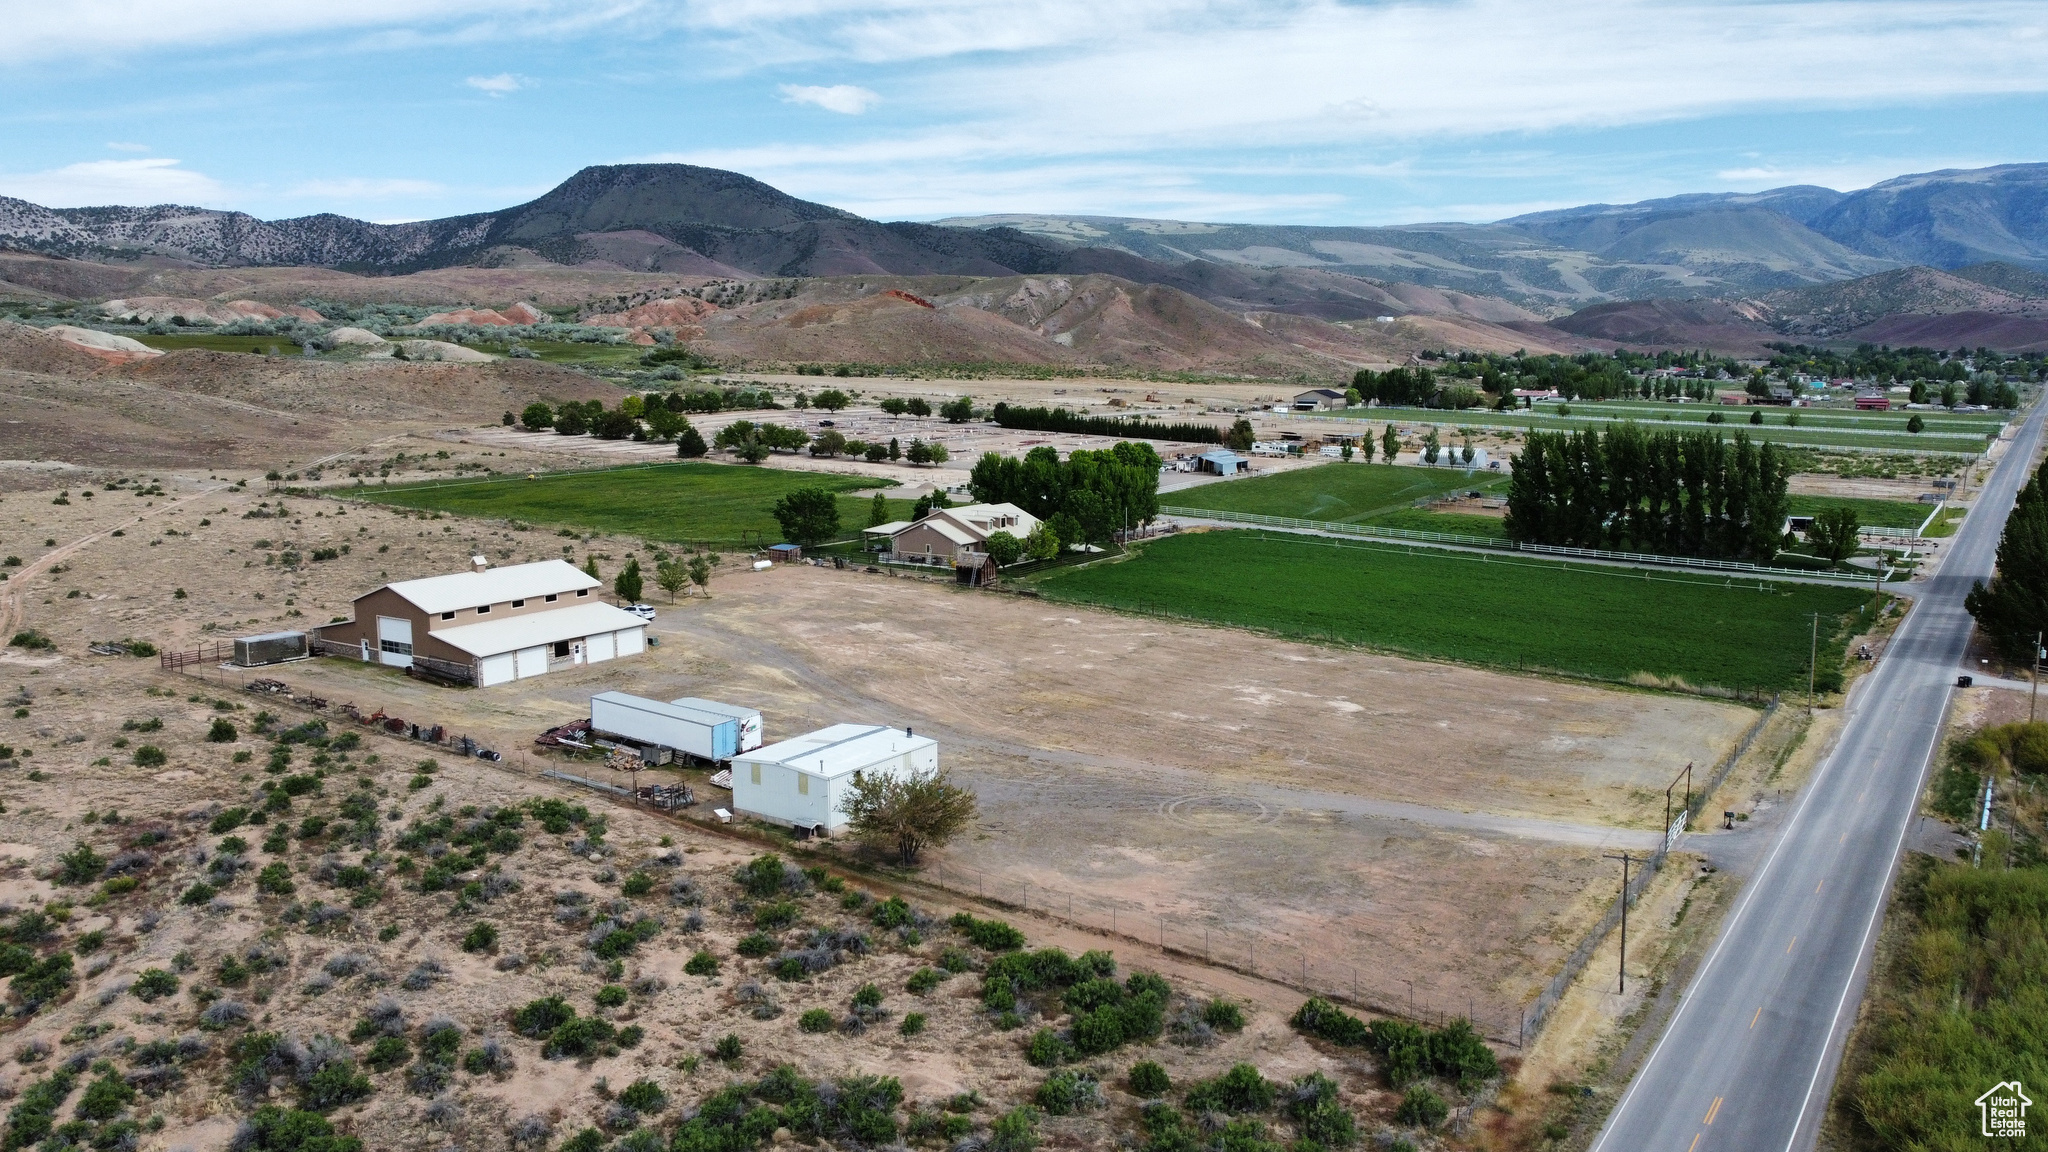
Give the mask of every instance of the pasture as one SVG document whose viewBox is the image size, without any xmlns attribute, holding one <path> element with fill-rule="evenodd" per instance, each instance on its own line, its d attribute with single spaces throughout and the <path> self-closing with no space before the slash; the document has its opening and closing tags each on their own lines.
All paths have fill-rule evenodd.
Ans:
<svg viewBox="0 0 2048 1152">
<path fill-rule="evenodd" d="M 1417 657 L 1511 669 L 1542 670 L 1598 679 L 1767 692 L 1804 688 L 1807 674 L 1810 611 L 1821 613 L 1821 669 L 1838 668 L 1843 647 L 1871 602 L 1869 593 L 1854 589 L 1561 563 L 1518 556 L 1489 556 L 1239 530 L 1171 536 L 1144 546 L 1128 559 L 1050 573 L 1036 584 L 1046 598 L 1200 620 L 1298 638 L 1332 640 Z"/>
<path fill-rule="evenodd" d="M 1418 501 L 1456 491 L 1505 489 L 1505 478 L 1495 473 L 1396 465 L 1334 463 L 1242 480 L 1230 480 L 1162 494 L 1162 505 L 1340 522 L 1361 522 L 1376 514 L 1408 507 Z"/>
<path fill-rule="evenodd" d="M 781 530 L 770 510 L 778 498 L 797 488 L 819 486 L 837 493 L 842 537 L 855 536 L 868 522 L 870 500 L 843 494 L 888 483 L 866 477 L 680 461 L 672 463 L 578 472 L 543 473 L 534 478 L 503 476 L 350 490 L 347 496 L 387 504 L 474 517 L 513 519 L 536 524 L 633 535 L 649 540 L 737 547 L 781 541 Z M 907 518 L 912 501 L 890 500 L 891 518 Z"/>
<path fill-rule="evenodd" d="M 1571 414 L 1560 417 L 1554 404 L 1533 410 L 1497 411 L 1474 409 L 1460 412 L 1417 408 L 1363 408 L 1321 414 L 1320 418 L 1393 423 L 1407 431 L 1433 425 L 1441 429 L 1572 431 L 1594 429 L 1623 420 L 1695 431 L 1709 430 L 1728 435 L 1741 431 L 1755 441 L 1791 446 L 1972 454 L 1983 451 L 2004 420 L 2003 415 L 1957 417 L 1922 414 L 1927 429 L 1917 434 L 1906 432 L 1907 413 L 1855 415 L 1847 413 L 1817 414 L 1811 410 L 1698 404 L 1660 406 L 1578 401 L 1567 405 Z M 1763 424 L 1748 424 L 1752 412 L 1763 414 Z M 1709 415 L 1721 416 L 1723 423 L 1710 423 Z"/>
<path fill-rule="evenodd" d="M 1789 496 L 1791 514 L 1797 516 L 1815 515 L 1824 510 L 1835 507 L 1848 507 L 1857 514 L 1859 524 L 1871 527 L 1917 528 L 1935 511 L 1932 505 L 1874 499 L 1799 494 Z"/>
<path fill-rule="evenodd" d="M 142 334 L 131 337 L 152 348 L 165 352 L 195 348 L 219 352 L 269 354 L 296 356 L 302 354 L 302 346 L 289 338 L 271 335 L 228 335 L 205 332 L 160 335 Z"/>
</svg>

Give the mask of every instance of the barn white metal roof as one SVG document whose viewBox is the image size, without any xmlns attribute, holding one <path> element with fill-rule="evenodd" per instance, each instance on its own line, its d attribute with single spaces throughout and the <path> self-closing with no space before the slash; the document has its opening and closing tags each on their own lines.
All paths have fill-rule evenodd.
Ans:
<svg viewBox="0 0 2048 1152">
<path fill-rule="evenodd" d="M 849 774 L 916 749 L 936 746 L 937 742 L 929 737 L 917 737 L 904 730 L 881 726 L 853 724 L 838 724 L 734 756 L 734 762 L 762 763 L 786 766 L 816 776 L 831 778 Z"/>
<path fill-rule="evenodd" d="M 434 630 L 429 635 L 476 657 L 491 656 L 526 648 L 631 628 L 644 628 L 646 621 L 624 610 L 600 602 L 581 604 L 457 627 Z"/>
<path fill-rule="evenodd" d="M 471 571 L 392 583 L 388 587 L 426 613 L 438 613 L 599 587 L 601 582 L 564 560 L 555 559 L 478 571 Z"/>
</svg>

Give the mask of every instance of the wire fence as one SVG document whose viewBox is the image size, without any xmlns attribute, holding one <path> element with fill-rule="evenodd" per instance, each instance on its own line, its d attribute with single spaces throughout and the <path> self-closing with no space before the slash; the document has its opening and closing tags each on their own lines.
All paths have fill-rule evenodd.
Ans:
<svg viewBox="0 0 2048 1152">
<path fill-rule="evenodd" d="M 1465 1018 L 1486 1039 L 1520 1048 L 1534 1035 L 1524 1011 L 1481 1005 L 1475 996 L 1460 998 L 1424 979 L 1383 983 L 1375 974 L 1374 961 L 1332 953 L 1327 943 L 1308 943 L 1243 927 L 1208 913 L 1167 914 L 1132 903 L 1040 884 L 1014 876 L 953 865 L 933 865 L 918 880 L 987 904 L 1034 914 L 1097 934 L 1127 940 L 1171 954 L 1377 1013 L 1437 1027 Z"/>
<path fill-rule="evenodd" d="M 1523 1031 L 1532 1038 L 1611 932 L 1618 926 L 1625 906 L 1633 906 L 1655 878 L 1676 842 L 1667 830 L 1667 836 L 1630 877 L 1623 893 L 1573 950 L 1561 968 L 1523 1013 Z M 1735 746 L 1714 766 L 1703 789 L 1692 795 L 1680 820 L 1688 826 L 1698 807 L 1709 800 L 1778 710 L 1779 700 L 1775 697 Z"/>
<path fill-rule="evenodd" d="M 1858 584 L 1866 581 L 1822 571 L 1765 566 L 1745 562 L 1524 543 L 1501 538 L 1381 527 L 1345 522 L 1321 521 L 1229 511 L 1161 505 L 1160 514 L 1325 534 L 1450 547 L 1508 552 L 1743 575 Z"/>
</svg>

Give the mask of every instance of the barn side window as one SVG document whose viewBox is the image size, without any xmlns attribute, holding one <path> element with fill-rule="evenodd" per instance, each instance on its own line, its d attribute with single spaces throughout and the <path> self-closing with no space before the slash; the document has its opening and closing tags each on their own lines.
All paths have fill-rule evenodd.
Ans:
<svg viewBox="0 0 2048 1152">
<path fill-rule="evenodd" d="M 578 589 L 575 594 L 578 598 L 587 597 L 588 593 L 588 589 Z"/>
<path fill-rule="evenodd" d="M 558 594 L 547 594 L 545 597 L 545 602 L 550 603 L 558 602 Z"/>
<path fill-rule="evenodd" d="M 797 775 L 797 790 L 800 795 L 809 795 L 810 791 L 809 783 L 810 779 L 807 773 L 798 772 Z"/>
<path fill-rule="evenodd" d="M 475 609 L 476 615 L 481 615 L 488 614 L 491 610 L 491 605 L 485 605 L 483 606 L 479 606 Z"/>
<path fill-rule="evenodd" d="M 524 599 L 516 599 L 511 602 L 511 607 L 516 609 L 522 607 L 526 604 Z"/>
<path fill-rule="evenodd" d="M 451 620 L 455 618 L 456 614 L 454 611 L 447 611 L 440 614 L 441 619 L 446 620 Z"/>
</svg>

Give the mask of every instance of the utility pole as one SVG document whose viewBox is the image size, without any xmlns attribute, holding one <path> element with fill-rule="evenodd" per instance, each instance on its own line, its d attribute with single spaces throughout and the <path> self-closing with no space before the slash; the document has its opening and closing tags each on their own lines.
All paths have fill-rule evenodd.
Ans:
<svg viewBox="0 0 2048 1152">
<path fill-rule="evenodd" d="M 1629 854 L 1625 852 L 1617 854 L 1603 854 L 1604 858 L 1621 860 L 1623 867 L 1623 876 L 1620 900 L 1621 917 L 1620 922 L 1620 958 L 1618 966 L 1618 993 L 1625 993 L 1625 975 L 1629 870 L 1631 863 L 1635 862 Z"/>
</svg>

